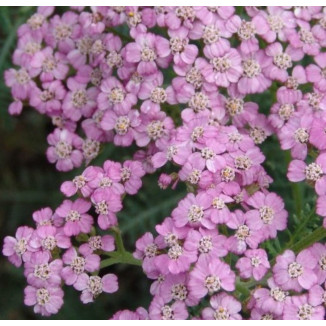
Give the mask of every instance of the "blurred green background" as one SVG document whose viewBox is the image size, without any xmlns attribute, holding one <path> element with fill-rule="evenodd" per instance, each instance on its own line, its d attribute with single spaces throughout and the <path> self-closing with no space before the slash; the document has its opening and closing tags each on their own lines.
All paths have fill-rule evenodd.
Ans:
<svg viewBox="0 0 326 326">
<path fill-rule="evenodd" d="M 3 238 L 7 235 L 14 235 L 18 225 L 32 225 L 32 212 L 48 205 L 54 210 L 62 201 L 63 197 L 59 191 L 60 184 L 65 180 L 72 179 L 74 175 L 79 174 L 82 168 L 69 173 L 58 173 L 52 164 L 48 163 L 45 156 L 47 146 L 46 135 L 52 131 L 51 120 L 26 107 L 20 117 L 9 116 L 7 109 L 11 101 L 10 90 L 4 85 L 3 76 L 4 70 L 12 66 L 11 58 L 16 42 L 16 30 L 36 9 L 31 7 L 0 7 L 0 144 L 0 242 L 2 248 Z M 117 294 L 111 295 L 101 294 L 94 304 L 83 305 L 80 301 L 78 291 L 65 287 L 65 304 L 58 315 L 51 317 L 55 319 L 105 319 L 111 317 L 114 312 L 120 309 L 134 309 L 140 306 L 147 307 L 150 301 L 149 291 L 150 281 L 146 279 L 139 267 L 119 265 L 108 268 L 106 272 L 114 272 L 118 273 L 120 289 Z M 172 209 L 185 192 L 183 188 L 177 188 L 176 192 L 160 190 L 157 185 L 158 174 L 145 177 L 142 190 L 134 197 L 127 197 L 124 202 L 125 208 L 119 215 L 119 219 L 127 249 L 133 252 L 135 240 L 145 232 L 153 230 L 156 223 L 169 215 Z M 290 216 L 289 227 L 291 232 L 301 223 L 303 216 L 311 209 L 314 197 L 312 189 L 302 185 L 291 186 L 285 178 L 289 154 L 279 150 L 279 145 L 275 138 L 269 138 L 262 148 L 267 158 L 265 168 L 275 181 L 271 188 L 284 198 Z M 22 268 L 16 269 L 0 254 L 0 319 L 42 319 L 29 307 L 23 307 L 23 291 L 25 284 Z M 106 159 L 114 159 L 120 161 L 131 158 L 135 148 L 125 149 L 115 148 L 111 145 L 106 145 L 99 157 L 91 164 L 100 164 Z M 283 232 L 280 237 L 266 246 L 272 256 L 282 250 L 289 236 L 289 232 Z M 262 112 L 267 112 L 274 98 L 265 94 L 251 99 L 258 101 Z M 306 232 L 321 224 L 320 218 L 315 217 L 307 221 Z"/>
</svg>

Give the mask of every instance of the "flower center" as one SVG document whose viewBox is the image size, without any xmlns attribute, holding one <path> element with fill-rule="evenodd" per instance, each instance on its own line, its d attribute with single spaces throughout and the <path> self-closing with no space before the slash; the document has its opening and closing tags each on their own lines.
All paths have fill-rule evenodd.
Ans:
<svg viewBox="0 0 326 326">
<path fill-rule="evenodd" d="M 121 116 L 117 118 L 115 125 L 115 127 L 114 127 L 117 134 L 122 135 L 126 135 L 130 126 L 130 119 L 126 116 Z"/>
<path fill-rule="evenodd" d="M 263 314 L 260 319 L 263 320 L 273 320 L 273 315 L 271 314 Z"/>
<path fill-rule="evenodd" d="M 288 78 L 285 84 L 287 88 L 292 89 L 297 89 L 299 85 L 298 81 L 295 77 L 291 76 L 289 77 Z"/>
<path fill-rule="evenodd" d="M 189 102 L 189 107 L 195 111 L 195 112 L 199 112 L 204 110 L 208 107 L 209 103 L 209 99 L 208 98 L 204 93 L 200 92 L 196 92 L 191 98 Z"/>
<path fill-rule="evenodd" d="M 243 155 L 235 158 L 235 166 L 237 169 L 244 170 L 248 170 L 252 166 L 252 162 L 250 158 L 248 156 L 244 155 Z"/>
<path fill-rule="evenodd" d="M 123 63 L 122 55 L 115 51 L 112 51 L 107 55 L 106 60 L 107 65 L 111 68 L 117 67 L 121 67 Z"/>
<path fill-rule="evenodd" d="M 305 169 L 305 174 L 306 178 L 308 181 L 312 181 L 314 182 L 318 180 L 322 177 L 323 173 L 322 169 L 320 165 L 316 163 L 310 163 Z"/>
<path fill-rule="evenodd" d="M 181 283 L 182 284 L 174 284 L 171 289 L 171 291 L 172 299 L 177 300 L 184 301 L 187 297 L 188 292 L 186 287 L 185 285 Z"/>
<path fill-rule="evenodd" d="M 157 87 L 153 89 L 150 96 L 151 101 L 155 103 L 164 103 L 167 99 L 167 95 L 165 89 L 164 89 L 160 87 Z"/>
<path fill-rule="evenodd" d="M 134 27 L 141 23 L 142 21 L 141 12 L 129 12 L 127 17 L 127 21 L 128 25 Z"/>
<path fill-rule="evenodd" d="M 221 177 L 222 181 L 226 182 L 230 182 L 234 180 L 235 176 L 235 170 L 234 172 L 233 168 L 226 166 L 228 167 L 223 168 L 220 173 L 221 175 Z"/>
<path fill-rule="evenodd" d="M 250 136 L 253 140 L 255 144 L 261 144 L 267 137 L 265 132 L 262 128 L 258 127 L 255 127 L 250 129 L 250 133 L 249 134 Z"/>
<path fill-rule="evenodd" d="M 322 270 L 325 271 L 326 271 L 326 255 L 324 255 L 320 258 L 319 263 L 319 265 Z"/>
<path fill-rule="evenodd" d="M 150 122 L 147 127 L 147 133 L 150 139 L 155 140 L 159 139 L 160 138 L 164 135 L 164 127 L 163 122 L 159 120 L 155 120 L 155 121 Z"/>
<path fill-rule="evenodd" d="M 44 306 L 46 304 L 50 301 L 50 295 L 48 290 L 44 288 L 39 288 L 41 289 L 37 289 L 36 294 L 37 302 L 40 306 Z"/>
<path fill-rule="evenodd" d="M 209 293 L 210 294 L 214 293 L 220 290 L 221 286 L 221 282 L 219 278 L 217 276 L 213 275 L 206 276 L 204 284 L 207 289 Z"/>
<path fill-rule="evenodd" d="M 186 81 L 194 86 L 196 90 L 202 86 L 202 76 L 200 70 L 195 67 L 192 67 L 186 74 Z"/>
<path fill-rule="evenodd" d="M 102 41 L 102 40 L 99 39 L 95 41 L 92 45 L 90 51 L 93 54 L 98 55 L 105 51 L 105 47 Z"/>
<path fill-rule="evenodd" d="M 91 73 L 90 78 L 91 76 L 91 83 L 96 86 L 100 86 L 102 79 L 102 73 L 100 69 L 99 68 L 95 68 Z M 95 114 L 99 112 L 102 112 L 100 111 L 96 112 Z M 103 112 L 102 113 L 103 115 Z"/>
<path fill-rule="evenodd" d="M 286 53 L 279 53 L 281 54 L 276 54 L 273 59 L 274 62 L 277 67 L 284 70 L 289 68 L 292 67 L 292 60 L 290 56 Z"/>
<path fill-rule="evenodd" d="M 50 276 L 51 271 L 49 265 L 49 264 L 45 263 L 47 264 L 43 264 L 35 265 L 34 270 L 34 276 L 42 280 L 47 280 Z"/>
<path fill-rule="evenodd" d="M 192 141 L 196 142 L 203 134 L 204 132 L 204 128 L 202 126 L 198 126 L 194 128 L 192 133 L 191 136 Z"/>
<path fill-rule="evenodd" d="M 40 51 L 41 47 L 42 46 L 38 43 L 34 42 L 29 42 L 25 45 L 24 52 L 28 54 L 33 55 L 39 51 Z"/>
<path fill-rule="evenodd" d="M 196 15 L 194 9 L 190 6 L 180 6 L 175 9 L 175 13 L 177 17 L 183 20 L 189 20 L 194 21 Z"/>
<path fill-rule="evenodd" d="M 326 29 L 326 16 L 325 16 L 319 20 L 319 22 L 320 26 L 324 29 Z"/>
<path fill-rule="evenodd" d="M 102 188 L 111 187 L 113 183 L 113 181 L 108 177 L 103 177 L 100 181 L 99 186 Z"/>
<path fill-rule="evenodd" d="M 193 169 L 191 173 L 189 175 L 187 179 L 187 181 L 191 183 L 192 184 L 198 184 L 199 181 L 201 177 L 201 171 L 197 169 Z"/>
<path fill-rule="evenodd" d="M 309 93 L 308 96 L 308 101 L 309 105 L 313 107 L 315 110 L 319 110 L 320 107 L 320 103 L 323 98 L 323 95 L 318 93 Z"/>
<path fill-rule="evenodd" d="M 220 210 L 226 207 L 225 202 L 223 201 L 224 200 L 218 197 L 215 197 L 212 202 L 212 206 L 216 209 Z"/>
<path fill-rule="evenodd" d="M 143 47 L 141 51 L 141 60 L 145 62 L 151 62 L 155 61 L 157 57 L 155 51 L 151 48 L 147 47 Z"/>
<path fill-rule="evenodd" d="M 74 210 L 70 210 L 68 214 L 65 219 L 66 219 L 67 223 L 69 221 L 74 222 L 79 221 L 81 217 L 80 213 L 78 211 Z"/>
<path fill-rule="evenodd" d="M 295 131 L 294 136 L 295 140 L 300 143 L 303 144 L 308 142 L 309 136 L 308 132 L 306 128 L 299 128 Z"/>
<path fill-rule="evenodd" d="M 44 90 L 42 93 L 41 91 L 40 98 L 42 102 L 46 102 L 51 101 L 54 97 L 54 93 L 48 90 Z"/>
<path fill-rule="evenodd" d="M 170 259 L 176 260 L 182 255 L 183 251 L 182 247 L 178 244 L 176 244 L 172 246 L 168 251 L 168 255 Z"/>
<path fill-rule="evenodd" d="M 207 160 L 211 159 L 215 157 L 215 154 L 213 150 L 207 147 L 201 150 L 201 157 L 205 159 L 206 160 Z"/>
<path fill-rule="evenodd" d="M 152 244 L 147 245 L 144 251 L 145 257 L 150 258 L 151 258 L 155 257 L 158 253 L 158 248 L 156 244 L 152 243 Z"/>
<path fill-rule="evenodd" d="M 204 236 L 200 239 L 199 244 L 199 251 L 202 253 L 207 253 L 211 251 L 213 247 L 212 238 L 211 236 Z"/>
<path fill-rule="evenodd" d="M 239 240 L 244 241 L 250 234 L 250 230 L 248 226 L 246 225 L 240 225 L 237 230 L 235 234 L 235 237 Z"/>
<path fill-rule="evenodd" d="M 82 257 L 77 257 L 75 258 L 74 258 L 70 266 L 74 273 L 78 275 L 82 274 L 84 272 L 85 264 L 86 263 L 84 258 Z"/>
<path fill-rule="evenodd" d="M 227 71 L 231 66 L 231 62 L 226 55 L 222 57 L 216 57 L 210 60 L 210 62 L 213 66 L 214 70 L 217 72 L 223 73 Z"/>
<path fill-rule="evenodd" d="M 102 248 L 102 241 L 101 236 L 93 236 L 88 239 L 88 243 L 90 247 L 93 251 L 98 250 Z"/>
<path fill-rule="evenodd" d="M 238 29 L 237 33 L 241 40 L 248 40 L 253 37 L 254 37 L 255 31 L 255 29 L 254 25 L 250 22 L 245 21 L 243 20 L 241 24 L 239 29 Z"/>
<path fill-rule="evenodd" d="M 78 40 L 77 44 L 77 48 L 81 55 L 86 55 L 90 53 L 92 48 L 92 44 L 93 42 L 91 38 L 86 36 L 79 40 Z"/>
<path fill-rule="evenodd" d="M 174 155 L 176 155 L 178 151 L 176 146 L 172 145 L 168 147 L 166 155 L 167 160 L 171 161 L 172 160 Z"/>
<path fill-rule="evenodd" d="M 98 202 L 95 206 L 96 213 L 102 215 L 107 215 L 109 211 L 108 208 L 108 204 L 105 200 L 101 200 L 103 201 Z"/>
<path fill-rule="evenodd" d="M 276 33 L 281 31 L 284 26 L 284 23 L 281 17 L 279 16 L 270 15 L 269 17 L 268 15 L 267 21 L 272 31 L 276 32 Z"/>
<path fill-rule="evenodd" d="M 121 178 L 123 182 L 125 182 L 129 180 L 131 176 L 131 170 L 129 168 L 125 167 L 124 166 L 121 170 Z"/>
<path fill-rule="evenodd" d="M 276 288 L 271 289 L 270 293 L 270 297 L 271 295 L 275 301 L 281 302 L 285 301 L 286 298 L 288 294 L 289 293 L 282 290 L 278 287 L 274 287 Z"/>
<path fill-rule="evenodd" d="M 86 182 L 86 178 L 84 176 L 80 175 L 78 176 L 76 176 L 73 180 L 73 182 L 77 189 L 80 189 L 85 186 Z"/>
<path fill-rule="evenodd" d="M 67 143 L 64 141 L 60 140 L 56 145 L 55 148 L 55 152 L 57 156 L 61 159 L 64 159 L 70 157 L 72 150 L 72 145 Z"/>
<path fill-rule="evenodd" d="M 52 251 L 57 245 L 57 241 L 55 237 L 51 236 L 48 236 L 44 238 L 41 243 L 43 248 L 44 249 Z"/>
<path fill-rule="evenodd" d="M 249 59 L 244 61 L 243 60 L 242 66 L 243 64 L 243 75 L 249 78 L 253 78 L 258 76 L 261 72 L 261 68 L 259 63 L 255 60 L 253 59 Z"/>
<path fill-rule="evenodd" d="M 297 278 L 303 274 L 303 269 L 302 265 L 296 262 L 292 262 L 288 267 L 288 273 L 291 278 Z"/>
<path fill-rule="evenodd" d="M 57 41 L 61 41 L 66 39 L 70 37 L 72 33 L 72 27 L 64 23 L 62 23 L 58 25 L 54 28 L 54 36 Z"/>
<path fill-rule="evenodd" d="M 98 154 L 100 149 L 100 142 L 90 139 L 86 139 L 83 144 L 82 147 L 84 156 L 86 160 L 91 160 L 95 158 Z"/>
<path fill-rule="evenodd" d="M 214 319 L 217 320 L 228 320 L 230 317 L 230 313 L 229 315 L 228 309 L 225 308 L 221 306 L 219 306 L 218 309 L 215 310 L 214 315 Z"/>
<path fill-rule="evenodd" d="M 169 246 L 173 246 L 173 245 L 177 244 L 178 239 L 177 235 L 173 234 L 174 233 L 170 233 L 166 235 L 165 235 L 164 239 L 165 243 Z"/>
<path fill-rule="evenodd" d="M 301 305 L 299 308 L 297 316 L 298 316 L 299 320 L 310 320 L 314 311 L 314 309 L 311 305 L 307 304 L 303 304 L 305 305 Z"/>
<path fill-rule="evenodd" d="M 271 207 L 267 206 L 262 206 L 259 210 L 260 218 L 263 220 L 264 224 L 271 224 L 274 218 L 274 211 Z"/>
<path fill-rule="evenodd" d="M 240 133 L 236 131 L 237 132 L 230 133 L 228 134 L 228 138 L 231 143 L 236 143 L 241 141 L 243 137 Z"/>
<path fill-rule="evenodd" d="M 279 115 L 282 120 L 287 121 L 293 114 L 295 110 L 294 105 L 292 104 L 282 104 L 278 112 Z"/>
<path fill-rule="evenodd" d="M 174 318 L 174 313 L 171 307 L 167 305 L 166 305 L 162 307 L 161 312 L 161 316 L 162 320 L 173 320 Z"/>
<path fill-rule="evenodd" d="M 188 220 L 189 222 L 194 223 L 201 221 L 204 215 L 204 212 L 203 207 L 196 205 L 191 205 L 189 209 L 188 210 L 188 216 L 187 214 Z"/>
<path fill-rule="evenodd" d="M 173 55 L 183 52 L 183 51 L 185 47 L 188 43 L 189 42 L 188 39 L 182 39 L 178 37 L 174 37 L 169 40 L 170 45 L 170 48 Z"/>
<path fill-rule="evenodd" d="M 87 104 L 88 98 L 86 91 L 82 89 L 78 90 L 77 90 L 72 93 L 72 102 L 74 106 L 74 107 L 78 108 L 82 108 L 83 107 Z"/>
<path fill-rule="evenodd" d="M 20 70 L 15 72 L 15 78 L 18 84 L 22 85 L 26 84 L 30 81 L 30 77 L 26 70 L 24 69 L 20 69 Z"/>
<path fill-rule="evenodd" d="M 98 296 L 98 295 L 102 293 L 102 286 L 103 286 L 101 277 L 97 276 L 90 276 L 87 286 L 88 290 L 92 293 L 94 298 Z"/>
<path fill-rule="evenodd" d="M 226 109 L 227 109 L 229 113 L 232 117 L 236 115 L 241 113 L 243 110 L 244 101 L 242 99 L 236 98 L 228 98 L 225 105 L 226 105 Z"/>
<path fill-rule="evenodd" d="M 312 33 L 312 32 L 309 31 L 304 29 L 302 29 L 299 31 L 299 35 L 302 42 L 306 44 L 311 44 L 315 43 L 315 39 Z"/>
<path fill-rule="evenodd" d="M 25 238 L 21 238 L 21 240 L 20 238 L 14 246 L 14 248 L 15 252 L 19 255 L 23 255 L 26 252 L 27 248 L 27 240 Z"/>
<path fill-rule="evenodd" d="M 119 87 L 117 87 L 112 89 L 108 96 L 108 100 L 113 104 L 117 104 L 122 103 L 125 98 L 125 92 Z"/>
<path fill-rule="evenodd" d="M 45 17 L 43 15 L 36 13 L 35 13 L 27 20 L 27 24 L 29 25 L 32 30 L 36 30 L 40 28 L 43 24 L 45 20 Z"/>
<path fill-rule="evenodd" d="M 204 29 L 202 37 L 204 41 L 205 44 L 212 44 L 216 42 L 220 39 L 220 31 L 218 28 L 213 25 L 208 25 L 204 27 Z"/>
<path fill-rule="evenodd" d="M 258 267 L 261 263 L 261 261 L 259 257 L 252 257 L 251 260 L 251 265 L 254 267 Z"/>
</svg>

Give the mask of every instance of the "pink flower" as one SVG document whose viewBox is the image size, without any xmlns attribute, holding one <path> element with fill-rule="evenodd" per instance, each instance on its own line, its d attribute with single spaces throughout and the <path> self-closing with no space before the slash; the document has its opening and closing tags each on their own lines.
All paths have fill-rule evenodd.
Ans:
<svg viewBox="0 0 326 326">
<path fill-rule="evenodd" d="M 125 160 L 122 167 L 120 171 L 121 180 L 125 188 L 126 193 L 130 195 L 132 195 L 136 194 L 141 187 L 142 186 L 142 182 L 141 178 L 145 175 L 145 172 L 140 162 L 137 161 Z"/>
<path fill-rule="evenodd" d="M 239 313 L 241 310 L 241 303 L 231 296 L 225 293 L 221 293 L 210 298 L 210 303 L 211 307 L 204 308 L 202 312 L 203 319 L 208 320 L 241 320 L 242 318 Z"/>
<path fill-rule="evenodd" d="M 62 257 L 63 263 L 67 266 L 62 269 L 61 276 L 67 285 L 74 285 L 78 282 L 80 278 L 84 279 L 85 272 L 93 272 L 98 270 L 100 266 L 100 257 L 94 254 L 90 254 L 85 256 L 78 256 L 77 252 L 75 248 L 71 247 L 64 253 Z"/>
<path fill-rule="evenodd" d="M 320 243 L 316 243 L 311 247 L 309 248 L 310 252 L 311 252 L 312 256 L 316 258 L 318 262 L 316 266 L 314 271 L 317 276 L 318 281 L 318 285 L 326 281 L 326 245 Z"/>
<path fill-rule="evenodd" d="M 308 297 L 305 293 L 305 295 L 296 296 L 292 296 L 290 301 L 286 303 L 283 312 L 283 319 L 288 320 L 324 320 L 325 312 L 325 308 L 320 305 L 314 306 L 308 301 Z"/>
<path fill-rule="evenodd" d="M 79 248 L 79 252 L 85 256 L 87 256 L 93 253 L 94 251 L 101 250 L 105 252 L 109 252 L 114 251 L 115 247 L 115 241 L 113 236 L 109 235 L 103 235 L 105 236 L 96 235 L 98 236 L 93 236 L 89 237 L 87 243 L 82 244 Z"/>
<path fill-rule="evenodd" d="M 238 91 L 243 94 L 261 93 L 271 86 L 271 81 L 266 72 L 271 64 L 272 59 L 266 55 L 263 50 L 259 50 L 253 53 L 243 55 L 242 67 L 243 69 L 242 77 L 239 79 L 238 86 Z"/>
<path fill-rule="evenodd" d="M 295 160 L 291 161 L 288 170 L 287 176 L 290 181 L 295 182 L 299 182 L 305 180 L 314 184 L 316 193 L 319 195 L 323 195 L 326 194 L 326 153 L 322 153 L 317 157 L 316 161 L 308 165 L 303 161 L 299 160 Z"/>
<path fill-rule="evenodd" d="M 228 265 L 217 258 L 211 259 L 205 256 L 201 256 L 198 260 L 195 267 L 189 274 L 189 279 L 188 286 L 191 296 L 199 299 L 204 297 L 208 294 L 212 295 L 222 289 L 226 291 L 233 291 L 235 288 L 235 275 Z"/>
<path fill-rule="evenodd" d="M 137 308 L 135 312 L 125 309 L 126 310 L 121 310 L 115 313 L 111 319 L 112 320 L 144 320 L 148 319 L 148 314 L 146 310 L 144 308 L 140 307 L 138 308 Z"/>
<path fill-rule="evenodd" d="M 185 303 L 181 301 L 177 301 L 170 305 L 165 303 L 163 299 L 159 297 L 154 297 L 154 298 L 151 303 L 149 309 L 149 316 L 151 320 L 183 320 L 187 319 L 188 315 L 187 307 L 186 307 Z"/>
<path fill-rule="evenodd" d="M 74 285 L 74 288 L 79 291 L 82 291 L 81 300 L 84 304 L 88 303 L 93 302 L 95 298 L 103 292 L 108 293 L 115 293 L 118 289 L 118 285 L 117 276 L 113 274 L 107 274 L 102 277 L 96 276 L 90 276 L 84 273 L 80 275 L 80 276 Z"/>
<path fill-rule="evenodd" d="M 210 220 L 207 210 L 211 205 L 211 198 L 204 193 L 201 193 L 196 196 L 193 194 L 189 194 L 183 199 L 179 203 L 177 208 L 172 211 L 172 216 L 176 226 L 181 227 L 188 225 L 196 228 L 200 226 L 203 226 L 212 230 L 215 226 Z"/>
<path fill-rule="evenodd" d="M 135 42 L 127 44 L 125 51 L 125 58 L 127 62 L 134 63 L 138 63 L 137 70 L 141 76 L 145 76 L 153 74 L 157 72 L 157 65 L 163 68 L 167 67 L 169 63 L 169 57 L 170 53 L 169 42 L 165 38 L 150 33 L 144 34 L 137 34 L 135 38 Z"/>
<path fill-rule="evenodd" d="M 276 259 L 276 263 L 273 268 L 274 279 L 276 284 L 280 286 L 284 290 L 294 290 L 299 292 L 303 289 L 310 289 L 317 282 L 317 278 L 315 272 L 314 274 L 314 269 L 317 263 L 317 260 L 311 256 L 310 252 L 307 250 L 302 251 L 296 258 L 295 255 L 291 250 L 286 250 L 283 254 L 278 256 Z"/>
<path fill-rule="evenodd" d="M 25 267 L 24 274 L 27 279 L 27 283 L 35 287 L 40 287 L 49 285 L 56 286 L 60 285 L 61 281 L 60 273 L 61 273 L 63 262 L 62 264 L 62 260 L 58 259 L 54 260 L 50 262 L 50 254 L 47 252 L 36 252 L 32 254 L 30 261 L 25 263 Z"/>
<path fill-rule="evenodd" d="M 63 298 L 64 294 L 63 290 L 59 287 L 53 286 L 54 285 L 49 285 L 38 287 L 30 286 L 30 285 L 25 288 L 24 293 L 25 294 L 24 301 L 25 305 L 30 306 L 34 306 L 34 312 L 42 315 L 43 316 L 49 316 L 58 313 L 63 304 Z"/>
<path fill-rule="evenodd" d="M 313 83 L 316 88 L 321 92 L 325 92 L 326 90 L 326 54 L 324 53 L 318 53 L 314 58 L 315 62 L 319 65 L 318 66 L 311 64 L 306 67 L 306 71 L 307 79 L 308 81 Z"/>
<path fill-rule="evenodd" d="M 244 253 L 245 257 L 240 258 L 237 262 L 236 267 L 240 272 L 240 276 L 243 278 L 249 278 L 253 277 L 257 281 L 261 280 L 267 272 L 270 266 L 267 255 L 265 250 L 261 249 L 256 249 L 254 250 L 248 250 Z"/>
<path fill-rule="evenodd" d="M 83 156 L 80 150 L 82 143 L 82 139 L 74 133 L 73 133 L 66 129 L 61 130 L 57 128 L 52 134 L 48 135 L 47 140 L 50 146 L 47 150 L 46 154 L 48 159 L 52 163 L 56 163 L 56 168 L 60 171 L 67 171 L 71 170 L 75 167 L 78 167 L 82 164 Z"/>
<path fill-rule="evenodd" d="M 274 193 L 265 193 L 258 191 L 252 196 L 247 200 L 246 199 L 247 204 L 255 208 L 255 210 L 251 210 L 246 213 L 247 217 L 247 222 L 249 227 L 260 231 L 264 239 L 272 238 L 276 238 L 277 231 L 281 231 L 285 229 L 287 225 L 287 218 L 288 214 L 284 207 L 284 203 L 282 199 Z"/>
<path fill-rule="evenodd" d="M 30 260 L 32 248 L 31 249 L 29 245 L 29 241 L 35 229 L 26 226 L 22 226 L 17 229 L 15 237 L 7 236 L 4 238 L 4 242 L 2 252 L 3 255 L 8 257 L 8 260 L 17 267 L 20 267 L 22 264 L 22 262 L 26 262 Z"/>
<path fill-rule="evenodd" d="M 63 229 L 65 234 L 68 236 L 77 235 L 80 233 L 86 233 L 90 232 L 93 221 L 93 217 L 85 213 L 89 211 L 91 203 L 85 200 L 79 198 L 74 202 L 69 200 L 65 200 L 56 210 L 56 216 L 54 220 L 56 224 L 62 225 L 63 222 L 65 222 Z"/>
</svg>

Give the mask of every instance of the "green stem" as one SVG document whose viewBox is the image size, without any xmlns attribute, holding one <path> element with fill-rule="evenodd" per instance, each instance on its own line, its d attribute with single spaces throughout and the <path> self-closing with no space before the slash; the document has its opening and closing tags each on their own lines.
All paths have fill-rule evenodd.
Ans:
<svg viewBox="0 0 326 326">
<path fill-rule="evenodd" d="M 126 252 L 123 242 L 120 229 L 117 227 L 112 227 L 112 229 L 111 229 L 114 233 L 115 241 L 117 249 L 117 252 L 122 253 Z"/>
<path fill-rule="evenodd" d="M 120 253 L 117 252 L 111 253 L 111 257 L 106 259 L 102 260 L 100 267 L 101 269 L 112 265 L 115 264 L 120 264 L 120 263 L 124 264 L 128 264 L 132 265 L 141 266 L 142 264 L 141 260 L 135 259 L 132 255 L 131 253 L 124 251 L 126 252 Z"/>
</svg>

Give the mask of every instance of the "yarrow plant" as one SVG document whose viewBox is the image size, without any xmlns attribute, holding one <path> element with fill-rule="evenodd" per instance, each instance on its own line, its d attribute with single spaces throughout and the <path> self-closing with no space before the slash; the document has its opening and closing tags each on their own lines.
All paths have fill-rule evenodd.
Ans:
<svg viewBox="0 0 326 326">
<path fill-rule="evenodd" d="M 304 319 L 325 319 L 326 293 L 326 97 L 326 58 L 325 53 L 326 7 L 72 7 L 59 16 L 54 7 L 40 7 L 18 30 L 18 43 L 13 55 L 14 67 L 5 72 L 5 83 L 11 90 L 13 101 L 9 107 L 9 114 L 19 115 L 27 105 L 52 119 L 53 130 L 48 136 L 47 158 L 61 173 L 84 165 L 83 172 L 62 184 L 60 189 L 65 198 L 57 208 L 45 207 L 33 213 L 34 227 L 20 226 L 14 236 L 5 237 L 2 252 L 16 267 L 23 266 L 26 283 L 24 303 L 43 316 L 55 315 L 64 303 L 64 286 L 71 286 L 80 293 L 80 300 L 85 304 L 95 301 L 100 294 L 118 292 L 120 282 L 109 266 L 120 263 L 140 266 L 152 284 L 150 288 L 151 304 L 133 311 L 121 310 L 108 317 L 114 319 Z M 134 254 L 127 252 L 123 244 L 118 213 L 123 210 L 125 197 L 137 195 L 147 175 L 160 171 L 158 185 L 162 190 L 186 185 L 187 192 L 166 218 L 158 222 L 153 232 L 147 232 L 136 241 Z M 269 137 L 278 138 L 282 150 L 288 150 L 288 181 L 295 183 L 305 181 L 315 189 L 317 221 L 308 234 L 305 228 L 315 212 L 287 212 L 282 197 L 268 188 L 273 181 L 266 169 L 270 153 L 263 154 L 262 147 Z M 129 159 L 119 162 L 106 157 L 102 167 L 90 164 L 108 143 L 133 149 Z M 300 207 L 296 184 L 292 184 L 295 204 Z M 298 225 L 291 225 L 293 213 Z M 267 97 L 271 105 L 264 110 Z"/>
</svg>

